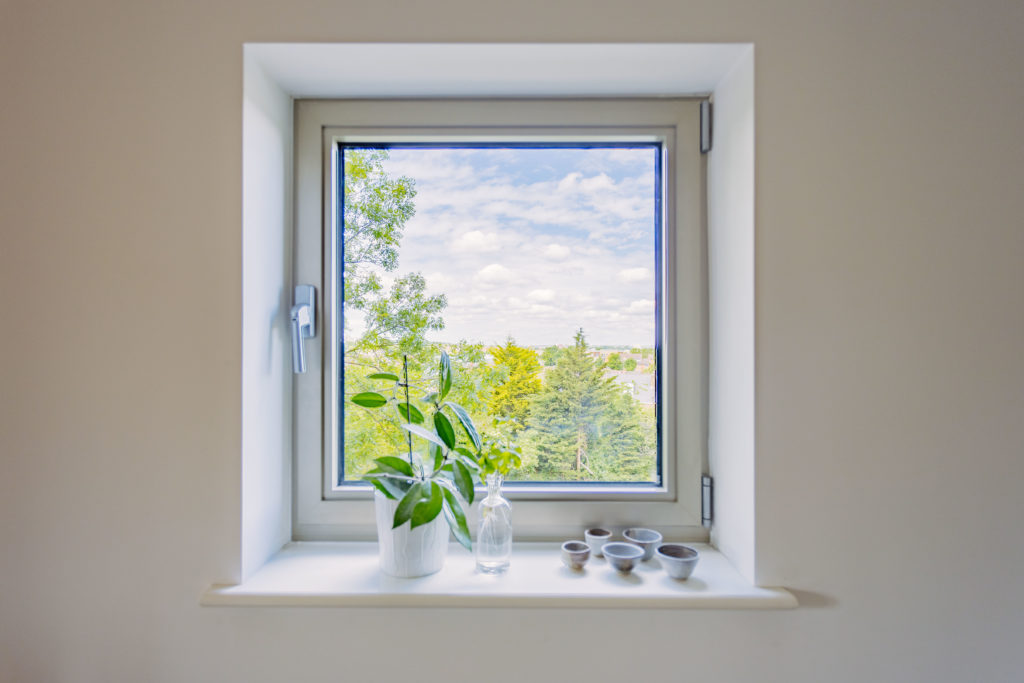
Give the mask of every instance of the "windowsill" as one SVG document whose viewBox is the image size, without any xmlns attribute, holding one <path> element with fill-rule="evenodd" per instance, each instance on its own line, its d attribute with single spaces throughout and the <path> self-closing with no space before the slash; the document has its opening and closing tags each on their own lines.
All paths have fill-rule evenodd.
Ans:
<svg viewBox="0 0 1024 683">
<path fill-rule="evenodd" d="M 444 568 L 435 575 L 413 579 L 395 579 L 379 572 L 376 543 L 360 542 L 335 543 L 303 542 L 288 544 L 242 585 L 210 587 L 200 602 L 206 606 L 497 607 L 568 607 L 704 609 L 784 609 L 798 606 L 795 597 L 784 589 L 751 586 L 720 552 L 704 544 L 692 544 L 702 554 L 694 574 L 686 581 L 671 580 L 654 560 L 644 563 L 628 576 L 616 573 L 603 558 L 592 558 L 583 571 L 575 572 L 561 565 L 558 543 L 516 543 L 508 572 L 497 576 L 477 574 L 472 554 L 453 543 Z"/>
</svg>

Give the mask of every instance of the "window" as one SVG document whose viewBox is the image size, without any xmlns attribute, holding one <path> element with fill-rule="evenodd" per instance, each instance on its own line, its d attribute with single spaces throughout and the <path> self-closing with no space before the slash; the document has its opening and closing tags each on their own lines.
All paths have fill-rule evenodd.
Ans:
<svg viewBox="0 0 1024 683">
<path fill-rule="evenodd" d="M 507 491 L 516 504 L 517 537 L 560 536 L 592 523 L 645 523 L 669 530 L 700 525 L 700 473 L 705 469 L 705 347 L 704 170 L 699 148 L 699 103 L 695 99 L 579 100 L 299 101 L 296 110 L 297 137 L 295 283 L 314 285 L 321 294 L 320 333 L 307 343 L 308 373 L 296 377 L 295 539 L 373 536 L 371 489 L 357 482 L 361 467 L 389 438 L 343 398 L 364 386 L 370 370 L 394 370 L 398 357 L 411 356 L 414 375 L 425 365 L 428 343 L 445 347 L 478 388 L 463 390 L 479 424 L 499 415 L 519 420 L 508 425 L 524 448 L 526 462 Z M 567 395 L 587 393 L 603 409 L 583 411 L 577 426 L 563 424 Z M 569 196 L 587 193 L 590 226 L 582 226 Z M 498 386 L 516 400 L 499 405 Z M 531 386 L 526 390 L 509 386 L 514 378 Z"/>
<path fill-rule="evenodd" d="M 418 399 L 432 390 L 439 349 L 447 352 L 458 379 L 450 399 L 465 409 L 488 438 L 521 445 L 524 460 L 505 482 L 508 489 L 521 492 L 535 485 L 560 486 L 570 493 L 582 486 L 652 488 L 661 485 L 659 342 L 662 143 L 558 136 L 543 142 L 504 141 L 496 134 L 487 143 L 446 141 L 442 135 L 432 142 L 351 142 L 340 128 L 334 135 L 333 166 L 337 176 L 332 213 L 338 217 L 330 282 L 339 282 L 340 305 L 325 315 L 339 350 L 335 372 L 326 376 L 338 384 L 340 397 L 382 390 L 397 404 L 385 413 L 394 418 L 404 397 L 394 384 L 367 377 L 408 367 L 414 406 L 427 409 Z M 407 440 L 399 430 L 382 427 L 382 416 L 342 400 L 337 404 L 339 429 L 327 435 L 330 495 L 366 485 L 360 479 L 380 454 L 405 452 Z"/>
</svg>

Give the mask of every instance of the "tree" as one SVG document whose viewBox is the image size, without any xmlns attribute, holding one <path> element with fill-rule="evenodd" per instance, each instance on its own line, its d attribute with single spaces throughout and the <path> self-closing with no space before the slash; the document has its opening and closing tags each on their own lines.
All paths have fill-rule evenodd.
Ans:
<svg viewBox="0 0 1024 683">
<path fill-rule="evenodd" d="M 576 479 L 636 476 L 630 473 L 648 466 L 649 454 L 646 449 L 635 402 L 616 385 L 612 376 L 605 377 L 605 364 L 589 354 L 584 334 L 582 328 L 575 334 L 574 345 L 564 350 L 555 367 L 547 373 L 542 390 L 531 403 L 530 429 L 527 433 L 527 447 L 536 454 L 538 473 L 544 478 Z M 628 472 L 622 470 L 621 463 L 624 459 L 629 463 Z"/>
<path fill-rule="evenodd" d="M 637 367 L 637 363 L 636 359 L 632 358 L 627 358 L 623 366 L 626 371 L 630 372 L 635 371 Z"/>
<path fill-rule="evenodd" d="M 398 269 L 399 249 L 406 224 L 415 214 L 415 183 L 410 177 L 391 177 L 383 168 L 388 156 L 387 150 L 345 149 L 344 154 L 344 254 L 344 303 L 346 312 L 359 311 L 364 314 L 365 330 L 358 340 L 346 339 L 344 386 L 347 395 L 374 389 L 374 382 L 367 377 L 373 373 L 401 367 L 403 355 L 409 354 L 410 377 L 418 377 L 433 366 L 439 350 L 425 340 L 427 331 L 443 329 L 441 313 L 448 303 L 443 295 L 427 295 L 424 276 L 414 272 L 395 278 L 390 287 L 385 289 L 381 275 Z M 370 411 L 345 410 L 344 439 L 345 476 L 352 479 L 365 472 L 377 457 L 401 451 L 408 436 L 392 426 L 387 416 Z"/>
<path fill-rule="evenodd" d="M 344 297 L 346 309 L 364 311 L 367 330 L 359 341 L 348 346 L 349 351 L 395 345 L 397 354 L 422 351 L 426 331 L 443 329 L 444 324 L 440 314 L 447 304 L 444 295 L 427 295 L 425 279 L 417 272 L 396 278 L 386 293 L 379 272 L 393 272 L 398 266 L 398 251 L 407 221 L 415 214 L 415 182 L 407 177 L 392 178 L 385 171 L 382 163 L 388 159 L 388 151 L 347 149 L 344 153 Z"/>
<path fill-rule="evenodd" d="M 430 296 L 426 294 L 426 280 L 418 273 L 412 273 L 395 280 L 389 295 L 374 297 L 366 306 L 368 326 L 358 344 L 362 347 L 382 349 L 391 344 L 395 346 L 393 355 L 415 354 L 424 350 L 426 343 L 425 336 L 426 330 L 442 330 L 445 324 L 439 314 L 447 305 L 446 297 L 442 295 Z"/>
<path fill-rule="evenodd" d="M 555 365 L 560 355 L 561 351 L 557 346 L 548 346 L 543 351 L 541 356 L 544 366 L 550 367 Z"/>
<path fill-rule="evenodd" d="M 618 352 L 614 352 L 609 355 L 607 359 L 606 364 L 609 369 L 618 371 L 623 369 L 623 366 L 620 353 Z"/>
<path fill-rule="evenodd" d="M 533 349 L 517 346 L 513 338 L 509 337 L 503 346 L 495 347 L 490 350 L 496 366 L 502 373 L 503 377 L 494 388 L 488 403 L 489 412 L 495 416 L 514 418 L 519 423 L 512 431 L 517 432 L 526 424 L 530 410 L 530 400 L 541 390 L 540 363 L 537 354 Z"/>
</svg>

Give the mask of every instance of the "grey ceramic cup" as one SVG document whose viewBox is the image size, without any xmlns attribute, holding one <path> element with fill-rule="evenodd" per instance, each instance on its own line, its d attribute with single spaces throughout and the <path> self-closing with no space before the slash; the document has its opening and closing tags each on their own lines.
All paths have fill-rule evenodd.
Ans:
<svg viewBox="0 0 1024 683">
<path fill-rule="evenodd" d="M 604 544 L 603 549 L 604 555 L 612 567 L 618 571 L 624 573 L 629 573 L 640 562 L 644 552 L 642 548 L 632 543 L 618 542 L 612 542 Z"/>
<path fill-rule="evenodd" d="M 572 570 L 581 570 L 587 562 L 590 556 L 591 549 L 588 544 L 580 541 L 565 541 L 561 547 L 561 554 L 563 563 Z"/>
<path fill-rule="evenodd" d="M 605 543 L 609 542 L 613 536 L 610 530 L 602 528 L 592 528 L 585 531 L 585 539 L 587 544 L 590 545 L 592 553 L 597 557 L 603 557 L 602 549 Z"/>
<path fill-rule="evenodd" d="M 661 565 L 672 579 L 686 579 L 691 575 L 699 560 L 699 554 L 697 550 L 685 545 L 669 543 L 659 545 L 655 551 Z"/>
<path fill-rule="evenodd" d="M 655 547 L 662 542 L 663 538 L 661 534 L 655 530 L 643 528 L 631 528 L 624 531 L 623 534 L 625 540 L 642 548 L 644 552 L 643 559 L 645 561 L 651 559 L 654 555 Z"/>
</svg>

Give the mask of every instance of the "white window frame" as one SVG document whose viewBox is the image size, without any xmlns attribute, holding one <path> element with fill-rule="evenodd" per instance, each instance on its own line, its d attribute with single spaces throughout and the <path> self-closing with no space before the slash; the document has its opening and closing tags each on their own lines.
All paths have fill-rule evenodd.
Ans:
<svg viewBox="0 0 1024 683">
<path fill-rule="evenodd" d="M 337 183 L 333 149 L 336 142 L 481 141 L 657 141 L 663 143 L 662 292 L 661 384 L 662 388 L 662 486 L 645 488 L 578 485 L 510 488 L 507 494 L 514 504 L 516 536 L 521 540 L 576 537 L 585 526 L 652 525 L 672 537 L 705 540 L 708 534 L 701 526 L 700 475 L 707 470 L 707 311 L 705 158 L 700 152 L 700 101 L 692 98 L 565 99 L 463 100 L 296 100 L 296 126 L 294 284 L 313 284 L 318 290 L 318 337 L 306 341 L 307 374 L 295 375 L 293 536 L 295 540 L 367 539 L 375 536 L 372 493 L 333 490 L 331 442 L 336 423 L 337 382 L 330 381 L 339 360 L 323 349 L 337 349 L 332 311 L 338 310 L 332 270 L 336 261 L 333 197 Z"/>
</svg>

